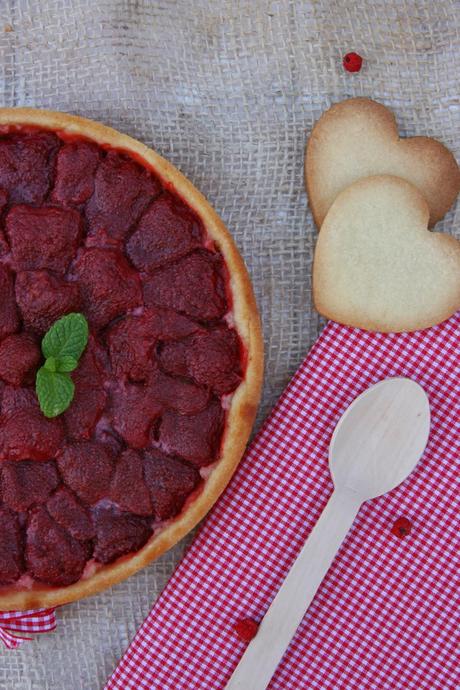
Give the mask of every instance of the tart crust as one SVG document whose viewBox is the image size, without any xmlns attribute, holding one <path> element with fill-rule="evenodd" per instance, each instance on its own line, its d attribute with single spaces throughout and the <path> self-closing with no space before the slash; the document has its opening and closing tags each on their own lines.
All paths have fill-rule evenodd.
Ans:
<svg viewBox="0 0 460 690">
<path fill-rule="evenodd" d="M 0 610 L 20 610 L 61 605 L 99 592 L 125 579 L 161 555 L 186 535 L 206 514 L 226 487 L 242 456 L 253 425 L 260 397 L 263 375 L 263 341 L 259 316 L 250 280 L 244 263 L 229 232 L 220 218 L 204 197 L 183 174 L 153 150 L 129 136 L 92 120 L 64 113 L 31 108 L 0 108 L 0 126 L 32 126 L 89 139 L 100 145 L 126 151 L 151 170 L 168 186 L 172 187 L 201 218 L 207 232 L 224 257 L 229 275 L 229 283 L 232 296 L 232 312 L 236 329 L 246 349 L 246 369 L 244 379 L 232 395 L 228 410 L 220 457 L 214 465 L 200 492 L 177 517 L 170 521 L 137 552 L 127 555 L 108 565 L 101 565 L 95 573 L 67 587 L 52 587 L 35 582 L 31 589 L 18 590 L 13 587 L 0 593 Z"/>
</svg>

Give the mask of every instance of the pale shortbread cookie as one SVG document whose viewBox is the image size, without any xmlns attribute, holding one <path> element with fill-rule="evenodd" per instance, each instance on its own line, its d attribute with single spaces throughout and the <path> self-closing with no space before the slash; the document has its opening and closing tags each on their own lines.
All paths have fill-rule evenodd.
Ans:
<svg viewBox="0 0 460 690">
<path fill-rule="evenodd" d="M 428 327 L 443 321 L 460 308 L 460 242 L 446 234 L 428 231 L 429 208 L 423 196 L 417 188 L 401 178 L 386 175 L 369 177 L 356 182 L 339 194 L 330 209 L 323 223 L 316 246 L 313 271 L 313 295 L 316 308 L 323 315 L 338 322 L 372 331 L 389 332 L 411 331 Z"/>
<path fill-rule="evenodd" d="M 438 141 L 422 136 L 399 140 L 397 125 L 393 113 L 384 106 L 367 98 L 353 98 L 336 104 L 323 114 L 313 129 L 306 148 L 305 171 L 306 186 L 310 204 L 317 228 L 321 226 L 328 210 L 337 195 L 356 180 L 373 175 L 389 174 L 404 178 L 420 189 L 428 202 L 430 209 L 430 227 L 442 218 L 453 203 L 460 190 L 460 171 L 455 159 L 449 150 Z"/>
</svg>

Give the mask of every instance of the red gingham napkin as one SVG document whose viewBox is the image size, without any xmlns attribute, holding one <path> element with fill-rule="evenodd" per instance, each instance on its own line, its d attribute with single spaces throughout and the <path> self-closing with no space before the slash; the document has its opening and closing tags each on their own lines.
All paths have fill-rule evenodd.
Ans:
<svg viewBox="0 0 460 690">
<path fill-rule="evenodd" d="M 0 612 L 0 638 L 8 649 L 13 649 L 19 647 L 24 641 L 33 639 L 29 635 L 53 631 L 56 627 L 55 609 L 36 609 L 34 610 L 24 611 Z"/>
<path fill-rule="evenodd" d="M 269 686 L 272 690 L 449 690 L 458 687 L 458 533 L 458 493 L 455 488 L 455 466 L 459 453 L 460 313 L 437 327 L 410 334 L 373 334 L 330 323 L 306 358 L 246 454 L 245 459 L 108 682 L 106 690 L 216 690 L 224 687 L 246 646 L 235 634 L 234 623 L 247 616 L 260 621 L 333 490 L 327 463 L 328 443 L 337 420 L 354 398 L 372 384 L 390 376 L 407 376 L 421 383 L 430 398 L 432 429 L 426 452 L 412 475 L 392 493 L 365 503 Z M 413 524 L 411 535 L 401 539 L 390 531 L 395 520 L 404 516 Z"/>
</svg>

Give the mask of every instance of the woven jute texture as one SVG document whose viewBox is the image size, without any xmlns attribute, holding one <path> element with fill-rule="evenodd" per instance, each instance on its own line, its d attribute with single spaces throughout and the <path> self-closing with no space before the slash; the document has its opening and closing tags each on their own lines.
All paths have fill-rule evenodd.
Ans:
<svg viewBox="0 0 460 690">
<path fill-rule="evenodd" d="M 460 155 L 459 65 L 460 61 L 460 5 L 452 0 L 285 1 L 247 0 L 4 0 L 0 4 L 0 77 L 1 103 L 6 106 L 25 105 L 58 109 L 95 118 L 152 145 L 181 169 L 210 200 L 233 233 L 251 274 L 263 318 L 267 361 L 265 391 L 258 421 L 268 412 L 323 325 L 311 305 L 311 266 L 315 234 L 303 187 L 303 156 L 306 137 L 316 119 L 332 102 L 356 95 L 371 96 L 394 108 L 402 135 L 425 134 L 437 137 Z M 0 690 L 89 690 L 101 688 L 183 553 L 184 543 L 126 582 L 98 596 L 61 608 L 57 632 L 40 638 L 17 651 L 0 653 Z M 348 74 L 342 69 L 341 56 L 352 49 L 362 54 L 366 61 L 360 74 Z M 437 229 L 458 232 L 460 212 L 451 211 Z"/>
</svg>

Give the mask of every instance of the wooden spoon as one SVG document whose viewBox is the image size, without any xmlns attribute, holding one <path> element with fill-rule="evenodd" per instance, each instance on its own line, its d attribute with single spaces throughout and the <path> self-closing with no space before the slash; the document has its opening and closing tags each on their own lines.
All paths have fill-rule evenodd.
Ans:
<svg viewBox="0 0 460 690">
<path fill-rule="evenodd" d="M 329 451 L 329 465 L 335 488 L 324 510 L 263 619 L 258 632 L 245 651 L 225 690 L 264 690 L 268 684 L 327 571 L 352 524 L 363 502 L 388 492 L 402 482 L 412 471 L 424 450 L 429 436 L 430 414 L 428 399 L 424 391 L 417 383 L 405 378 L 390 378 L 373 386 L 357 397 L 341 417 L 332 436 Z"/>
</svg>

